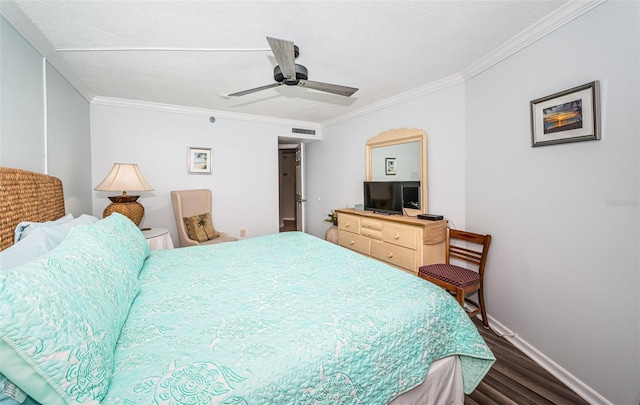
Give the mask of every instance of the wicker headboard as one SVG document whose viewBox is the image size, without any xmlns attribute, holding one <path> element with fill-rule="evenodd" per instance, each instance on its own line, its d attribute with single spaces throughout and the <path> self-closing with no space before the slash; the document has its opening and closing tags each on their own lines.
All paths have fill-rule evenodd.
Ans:
<svg viewBox="0 0 640 405">
<path fill-rule="evenodd" d="M 10 247 L 13 243 L 15 228 L 20 221 L 28 221 L 43 222 L 57 219 L 65 215 L 63 191 L 61 180 L 53 176 L 12 168 L 0 167 L 0 251 Z"/>
</svg>

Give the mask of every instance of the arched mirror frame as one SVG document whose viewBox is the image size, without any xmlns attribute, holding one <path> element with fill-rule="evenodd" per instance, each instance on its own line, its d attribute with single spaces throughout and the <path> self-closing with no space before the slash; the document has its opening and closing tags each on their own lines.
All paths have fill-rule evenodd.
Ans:
<svg viewBox="0 0 640 405">
<path fill-rule="evenodd" d="M 377 148 L 396 145 L 413 142 L 419 142 L 420 152 L 420 178 L 421 200 L 421 210 L 407 210 L 413 212 L 406 212 L 410 215 L 414 215 L 418 213 L 428 213 L 428 198 L 427 175 L 427 139 L 425 130 L 414 128 L 400 128 L 383 132 L 369 139 L 366 144 L 365 171 L 365 179 L 370 182 L 372 174 L 372 149 Z"/>
</svg>

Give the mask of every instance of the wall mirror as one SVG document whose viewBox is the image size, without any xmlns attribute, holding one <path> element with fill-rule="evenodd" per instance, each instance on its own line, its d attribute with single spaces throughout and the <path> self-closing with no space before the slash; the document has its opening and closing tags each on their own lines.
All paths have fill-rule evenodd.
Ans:
<svg viewBox="0 0 640 405">
<path fill-rule="evenodd" d="M 420 181 L 420 210 L 407 210 L 407 215 L 414 215 L 428 212 L 427 161 L 427 153 L 426 132 L 420 129 L 401 128 L 383 132 L 369 139 L 366 144 L 366 155 L 365 180 L 370 181 Z"/>
</svg>

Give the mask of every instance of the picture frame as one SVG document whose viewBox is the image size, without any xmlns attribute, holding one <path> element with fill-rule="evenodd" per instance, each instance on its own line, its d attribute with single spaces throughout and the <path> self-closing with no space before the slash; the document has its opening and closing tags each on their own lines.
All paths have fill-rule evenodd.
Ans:
<svg viewBox="0 0 640 405">
<path fill-rule="evenodd" d="M 196 147 L 188 147 L 188 156 L 187 160 L 188 164 L 188 174 L 199 174 L 212 175 L 212 148 Z"/>
<path fill-rule="evenodd" d="M 532 147 L 573 142 L 601 139 L 600 98 L 599 81 L 594 81 L 589 83 L 534 100 L 530 102 L 531 114 Z"/>
<path fill-rule="evenodd" d="M 385 174 L 388 175 L 396 175 L 396 158 L 385 158 Z"/>
</svg>

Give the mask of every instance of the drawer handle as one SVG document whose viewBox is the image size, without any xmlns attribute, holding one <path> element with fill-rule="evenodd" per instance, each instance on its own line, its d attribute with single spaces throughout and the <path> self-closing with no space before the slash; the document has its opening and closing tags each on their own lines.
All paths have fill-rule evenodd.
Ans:
<svg viewBox="0 0 640 405">
<path fill-rule="evenodd" d="M 393 237 L 396 241 L 397 240 L 401 237 L 396 233 L 394 233 Z"/>
<path fill-rule="evenodd" d="M 350 223 L 346 223 L 345 226 L 345 227 L 349 227 L 350 225 Z"/>
<path fill-rule="evenodd" d="M 356 244 L 355 243 L 352 239 L 349 244 L 352 245 Z"/>
<path fill-rule="evenodd" d="M 393 257 L 393 253 L 391 252 L 390 251 L 387 255 L 388 258 L 392 258 Z"/>
</svg>

